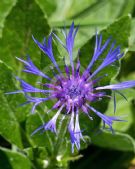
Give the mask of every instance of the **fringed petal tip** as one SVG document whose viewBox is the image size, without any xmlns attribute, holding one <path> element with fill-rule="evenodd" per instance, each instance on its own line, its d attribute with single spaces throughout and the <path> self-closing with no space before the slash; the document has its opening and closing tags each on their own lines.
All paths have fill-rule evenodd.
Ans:
<svg viewBox="0 0 135 169">
<path fill-rule="evenodd" d="M 50 80 L 52 79 L 38 69 L 34 64 L 30 58 L 30 56 L 28 55 L 26 55 L 27 59 L 27 61 L 24 60 L 17 57 L 16 58 L 23 63 L 24 63 L 24 68 L 26 68 L 22 71 L 24 72 L 36 75 L 40 76 L 49 80 Z"/>
<path fill-rule="evenodd" d="M 13 94 L 23 93 L 23 90 L 19 90 L 11 92 L 7 92 L 4 94 L 8 95 Z"/>
<path fill-rule="evenodd" d="M 91 110 L 98 116 L 102 119 L 104 125 L 104 127 L 106 123 L 108 125 L 110 129 L 112 129 L 112 125 L 114 121 L 127 122 L 127 120 L 123 120 L 121 115 L 121 117 L 108 116 L 104 114 L 101 113 L 94 108 L 90 106 L 87 104 L 87 107 Z"/>
<path fill-rule="evenodd" d="M 45 128 L 44 127 L 45 124 L 39 127 L 31 133 L 31 137 L 34 135 L 39 131 Z"/>
<path fill-rule="evenodd" d="M 118 90 L 123 90 L 123 89 L 135 87 L 135 81 L 126 81 L 124 82 L 120 82 L 122 83 L 115 84 L 104 86 L 98 87 L 94 89 L 99 90 L 104 90 L 106 89 L 115 90 L 113 91 Z"/>
<path fill-rule="evenodd" d="M 59 73 L 61 74 L 61 70 L 60 70 L 58 65 L 54 57 L 52 47 L 52 34 L 51 32 L 48 38 L 48 41 L 45 40 L 43 44 L 37 41 L 34 37 L 33 35 L 32 37 L 34 41 L 44 54 L 47 55 L 54 65 Z"/>
</svg>

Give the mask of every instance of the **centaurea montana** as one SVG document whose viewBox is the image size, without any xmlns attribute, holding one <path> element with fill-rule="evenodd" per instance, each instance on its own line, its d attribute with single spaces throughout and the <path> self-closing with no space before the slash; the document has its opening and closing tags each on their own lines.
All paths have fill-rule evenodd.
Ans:
<svg viewBox="0 0 135 169">
<path fill-rule="evenodd" d="M 46 79 L 48 82 L 42 85 L 49 88 L 45 90 L 36 88 L 17 77 L 20 82 L 22 89 L 14 92 L 10 92 L 7 94 L 24 93 L 27 100 L 26 104 L 29 103 L 33 103 L 32 112 L 33 113 L 36 107 L 41 103 L 54 99 L 56 102 L 53 106 L 51 110 L 57 110 L 57 112 L 50 121 L 44 124 L 34 131 L 33 134 L 34 134 L 43 128 L 44 131 L 49 130 L 52 132 L 57 133 L 56 124 L 57 119 L 60 114 L 65 110 L 64 114 L 70 116 L 69 123 L 67 127 L 70 135 L 72 147 L 72 152 L 74 152 L 74 145 L 79 151 L 80 147 L 80 142 L 81 140 L 85 141 L 80 128 L 79 121 L 79 112 L 81 111 L 88 116 L 90 120 L 94 120 L 93 119 L 88 112 L 92 111 L 98 116 L 102 119 L 104 125 L 108 125 L 109 129 L 113 131 L 112 126 L 113 121 L 123 121 L 118 117 L 108 116 L 103 114 L 90 105 L 91 102 L 94 102 L 104 97 L 109 97 L 104 90 L 110 90 L 115 91 L 135 86 L 135 81 L 128 81 L 117 84 L 113 84 L 104 86 L 97 86 L 97 84 L 103 77 L 94 78 L 101 70 L 110 65 L 121 58 L 122 58 L 123 54 L 119 46 L 115 48 L 115 43 L 112 43 L 110 49 L 107 54 L 105 58 L 96 70 L 92 72 L 92 67 L 111 42 L 111 38 L 108 38 L 106 42 L 102 46 L 102 35 L 98 35 L 96 32 L 96 40 L 95 44 L 94 53 L 92 59 L 83 73 L 80 73 L 80 67 L 81 65 L 79 59 L 78 59 L 75 67 L 73 60 L 73 50 L 75 37 L 79 27 L 74 28 L 74 23 L 72 23 L 69 30 L 68 34 L 64 33 L 65 41 L 66 42 L 62 42 L 58 36 L 52 32 L 49 36 L 47 41 L 46 38 L 43 43 L 38 42 L 33 36 L 34 41 L 44 54 L 48 56 L 51 61 L 56 69 L 57 72 L 55 77 L 53 80 L 49 76 L 42 72 L 36 67 L 28 55 L 27 60 L 23 60 L 19 58 L 16 58 L 20 61 L 23 62 L 25 69 L 23 70 L 24 72 L 36 75 Z M 65 74 L 63 74 L 58 65 L 55 59 L 52 47 L 52 41 L 53 35 L 66 50 L 69 56 L 70 66 L 64 62 Z M 42 93 L 43 97 L 33 97 L 27 94 L 30 93 Z"/>
</svg>

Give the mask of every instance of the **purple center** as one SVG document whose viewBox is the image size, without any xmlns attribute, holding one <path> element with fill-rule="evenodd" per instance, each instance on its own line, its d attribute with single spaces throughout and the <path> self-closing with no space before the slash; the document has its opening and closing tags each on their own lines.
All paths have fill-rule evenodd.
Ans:
<svg viewBox="0 0 135 169">
<path fill-rule="evenodd" d="M 81 89 L 77 86 L 73 84 L 70 88 L 69 86 L 67 93 L 70 97 L 70 99 L 74 100 L 75 99 L 81 95 Z"/>
<path fill-rule="evenodd" d="M 85 104 L 87 99 L 92 97 L 93 86 L 91 82 L 87 82 L 81 77 L 75 77 L 73 76 L 69 78 L 62 78 L 61 83 L 61 85 L 58 85 L 57 88 L 59 90 L 55 90 L 55 95 L 58 100 L 61 100 L 61 103 L 66 103 L 66 104 L 67 110 L 69 106 L 70 108 L 74 106 L 74 107 L 78 107 L 80 108 Z"/>
</svg>

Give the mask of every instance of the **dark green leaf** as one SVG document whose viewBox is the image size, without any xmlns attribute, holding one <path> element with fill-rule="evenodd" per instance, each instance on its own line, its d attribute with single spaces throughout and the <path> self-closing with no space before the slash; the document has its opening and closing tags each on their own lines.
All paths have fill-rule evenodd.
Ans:
<svg viewBox="0 0 135 169">
<path fill-rule="evenodd" d="M 9 65 L 11 66 L 12 65 L 15 69 L 17 74 L 20 75 L 22 70 L 22 65 L 18 60 L 17 62 L 15 58 L 16 56 L 25 58 L 26 54 L 29 54 L 33 59 L 31 60 L 37 61 L 38 66 L 40 62 L 40 50 L 36 46 L 33 41 L 32 39 L 32 35 L 33 35 L 40 41 L 42 41 L 45 35 L 49 34 L 49 27 L 47 21 L 39 7 L 33 0 L 28 0 L 30 1 L 24 0 L 19 0 L 16 5 L 12 10 L 6 20 L 5 25 L 3 32 L 3 37 L 0 41 L 0 58 Z"/>
<path fill-rule="evenodd" d="M 1 61 L 0 64 L 0 74 L 1 78 L 0 83 L 0 94 L 1 99 L 0 110 L 1 110 L 0 115 L 1 120 L 0 127 L 0 131 L 1 135 L 5 138 L 10 142 L 17 145 L 17 146 L 22 147 L 22 143 L 21 139 L 20 128 L 19 123 L 18 123 L 14 113 L 13 106 L 15 110 L 15 106 L 14 105 L 16 102 L 15 98 L 14 101 L 8 97 L 6 97 L 6 94 L 4 92 L 8 91 L 10 88 L 10 87 L 14 86 L 13 82 L 11 77 L 12 77 L 11 73 L 11 69 L 9 68 Z"/>
<path fill-rule="evenodd" d="M 1 148 L 0 149 L 0 167 L 3 169 L 32 169 L 32 165 L 28 158 L 22 154 L 18 152 L 14 152 L 7 149 Z M 35 169 L 34 166 L 33 168 Z"/>
<path fill-rule="evenodd" d="M 50 132 L 49 133 L 47 132 L 42 133 L 41 131 L 42 131 L 42 130 L 37 133 L 35 135 L 31 136 L 31 135 L 36 129 L 42 125 L 43 125 L 44 122 L 43 121 L 42 116 L 37 113 L 36 114 L 30 115 L 27 117 L 26 126 L 26 131 L 28 135 L 28 136 L 31 141 L 30 141 L 32 145 L 38 147 L 38 146 L 42 147 L 40 146 L 45 146 L 46 148 L 49 152 L 50 154 L 53 150 L 53 146 L 52 137 L 54 138 L 56 136 L 52 133 L 51 137 L 49 134 Z"/>
<path fill-rule="evenodd" d="M 0 5 L 0 38 L 2 35 L 2 30 L 4 26 L 4 23 L 5 19 L 10 12 L 13 7 L 16 3 L 16 0 L 8 0 L 4 1 L 6 0 L 1 0 Z"/>
<path fill-rule="evenodd" d="M 102 148 L 97 146 L 89 146 L 89 148 L 85 151 L 80 153 L 84 154 L 84 156 L 80 159 L 76 161 L 71 162 L 70 169 L 78 169 L 89 168 L 89 166 L 93 169 L 101 168 L 108 169 L 116 169 L 114 168 L 123 169 L 127 169 L 129 166 L 129 162 L 131 165 L 132 166 L 134 162 L 132 161 L 131 163 L 131 161 L 134 157 L 134 152 L 126 152 L 115 150 L 111 150 L 106 148 Z"/>
</svg>

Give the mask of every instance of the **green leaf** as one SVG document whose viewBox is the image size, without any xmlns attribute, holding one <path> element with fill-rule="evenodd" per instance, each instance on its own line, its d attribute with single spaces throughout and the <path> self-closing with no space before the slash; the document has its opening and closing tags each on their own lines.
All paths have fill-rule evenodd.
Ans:
<svg viewBox="0 0 135 169">
<path fill-rule="evenodd" d="M 133 17 L 131 25 L 131 34 L 129 40 L 129 51 L 135 51 L 135 36 L 134 38 L 135 31 L 134 26 L 135 28 L 135 20 Z"/>
<path fill-rule="evenodd" d="M 119 11 L 119 15 L 118 16 L 126 15 L 133 12 L 134 8 L 135 2 L 134 0 L 129 0 L 127 1 L 123 0 L 123 2 L 121 6 L 121 10 Z M 117 0 L 117 2 L 118 2 L 118 1 Z M 119 2 L 120 2 L 120 1 L 119 0 Z"/>
<path fill-rule="evenodd" d="M 43 12 L 46 17 L 46 14 L 49 18 L 54 11 L 55 11 L 56 7 L 56 0 L 52 1 L 36 0 L 37 3 Z"/>
<path fill-rule="evenodd" d="M 91 21 L 97 20 L 99 23 L 101 19 L 101 15 L 102 17 L 102 21 L 109 20 L 111 19 L 112 20 L 118 17 L 119 16 L 122 9 L 124 10 L 127 7 L 123 5 L 126 3 L 125 0 L 118 1 L 116 0 L 109 1 L 107 0 L 101 0 L 99 1 L 87 1 L 89 2 L 84 4 L 83 2 L 83 0 L 81 5 L 84 6 L 79 8 L 82 10 L 78 11 L 80 10 L 74 10 L 73 12 L 74 6 L 74 5 L 72 5 L 73 7 L 71 8 L 71 12 L 68 13 L 71 13 L 70 17 L 72 17 L 76 19 L 80 19 L 79 20 L 83 19 L 88 21 L 89 20 L 93 20 Z M 86 5 L 85 4 L 87 5 L 84 9 L 82 8 Z"/>
<path fill-rule="evenodd" d="M 35 63 L 39 65 L 40 61 L 40 51 L 38 47 L 36 47 L 36 46 L 32 39 L 32 35 L 40 41 L 42 41 L 44 37 L 44 36 L 48 34 L 50 29 L 46 19 L 44 15 L 38 5 L 32 0 L 26 1 L 28 0 L 19 0 L 6 19 L 5 24 L 5 26 L 3 32 L 3 37 L 0 41 L 0 57 L 4 62 L 13 67 L 16 71 L 17 75 L 20 75 L 21 73 L 22 68 L 22 64 L 14 58 L 17 56 L 20 57 L 25 58 L 26 54 L 29 54 L 33 59 L 31 60 L 36 61 L 38 61 Z"/>
<path fill-rule="evenodd" d="M 18 61 L 15 57 L 17 56 L 21 58 L 26 59 L 26 54 L 28 54 L 29 53 L 32 58 L 33 61 L 36 62 L 36 65 L 40 66 L 40 63 L 41 53 L 39 49 L 34 43 L 31 38 L 32 34 L 39 40 L 39 41 L 45 37 L 43 36 L 48 34 L 50 29 L 46 19 L 44 15 L 38 6 L 34 1 L 19 0 L 15 6 L 10 13 L 10 15 L 6 18 L 5 27 L 3 31 L 3 36 L 1 40 L 0 38 L 0 56 L 1 60 L 2 60 L 11 67 L 13 71 L 15 76 L 19 76 L 20 78 L 24 78 L 29 77 L 27 79 L 29 83 L 35 82 L 37 76 L 33 75 L 25 74 L 24 72 L 22 75 L 23 64 Z M 21 107 L 17 107 L 21 104 L 25 102 L 24 96 L 20 94 L 9 96 L 7 98 L 11 107 L 12 107 L 13 111 L 16 115 L 17 119 L 21 122 L 25 120 L 26 115 L 30 112 L 29 106 Z M 18 82 L 16 82 L 15 81 L 16 87 L 13 83 L 11 71 L 11 70 L 6 71 L 8 72 L 1 72 L 1 76 L 3 80 L 4 78 L 4 84 L 2 81 L 2 86 L 7 85 L 8 86 L 4 86 L 4 92 L 6 92 L 15 91 L 17 87 L 16 86 L 18 85 L 20 86 Z M 11 80 L 11 85 L 10 83 Z"/>
<path fill-rule="evenodd" d="M 7 16 L 10 12 L 13 7 L 16 3 L 16 0 L 8 0 L 4 1 L 6 0 L 1 0 L 0 5 L 0 37 L 2 37 L 2 31 L 4 26 L 4 22 Z"/>
<path fill-rule="evenodd" d="M 42 125 L 43 125 L 43 121 L 42 116 L 37 113 L 36 113 L 32 115 L 30 115 L 28 116 L 26 122 L 26 133 L 27 133 L 29 138 L 32 145 L 36 147 L 40 146 L 40 147 L 44 146 L 49 152 L 49 153 L 53 151 L 53 147 L 52 136 L 53 138 L 54 140 L 55 135 L 52 133 L 51 137 L 48 133 L 49 132 L 40 133 L 40 131 L 34 135 L 32 137 L 31 135 L 36 129 Z"/>
<path fill-rule="evenodd" d="M 130 5 L 131 3 L 133 8 L 133 0 L 130 0 L 131 2 L 127 4 L 128 3 L 124 0 L 119 1 L 115 0 L 111 1 L 104 0 L 96 1 L 98 0 L 94 0 L 88 1 L 90 0 L 82 0 L 74 1 L 68 0 L 64 1 L 60 0 L 61 1 L 54 1 L 56 4 L 56 8 L 52 14 L 49 19 L 52 23 L 53 22 L 61 21 L 69 19 L 75 20 L 76 19 L 81 22 L 80 23 L 81 25 L 82 19 L 86 21 L 87 21 L 88 25 L 90 21 L 95 21 L 95 20 L 100 23 L 108 20 L 113 20 L 119 16 L 123 15 L 124 14 L 128 14 L 127 12 L 132 10 L 131 5 Z M 45 6 L 45 2 L 42 2 L 42 6 Z M 102 22 L 101 20 L 101 15 L 102 16 Z M 45 11 L 45 8 L 44 9 Z"/>
<path fill-rule="evenodd" d="M 16 83 L 15 81 L 16 79 L 14 78 L 13 80 L 13 76 L 11 67 L 8 66 L 1 61 L 0 62 L 0 78 L 1 76 L 0 83 L 0 90 L 3 91 L 5 99 L 7 100 L 8 105 L 13 112 L 19 122 L 21 122 L 25 120 L 26 116 L 30 110 L 29 106 L 18 106 L 21 104 L 25 102 L 24 96 L 21 94 L 6 95 L 5 93 L 14 91 L 18 90 L 15 84 Z"/>
<path fill-rule="evenodd" d="M 6 96 L 5 92 L 9 90 L 10 87 L 14 86 L 13 82 L 11 77 L 12 77 L 11 73 L 11 69 L 6 66 L 3 62 L 0 62 L 0 74 L 1 78 L 0 83 L 0 92 L 1 102 L 2 104 L 0 106 L 1 111 L 0 114 L 0 118 L 2 119 L 0 125 L 0 131 L 1 135 L 5 138 L 11 143 L 16 144 L 17 146 L 22 148 L 22 143 L 20 129 L 19 122 L 18 124 L 17 119 L 12 108 L 14 107 L 15 101 L 15 99 L 13 103 L 13 100 Z"/>
<path fill-rule="evenodd" d="M 62 0 L 58 1 L 56 0 L 56 8 L 49 19 L 50 20 L 55 20 L 53 21 L 58 20 L 56 21 L 61 20 L 62 20 L 66 19 L 69 12 L 70 8 L 72 4 L 72 1 L 71 0 L 67 0 L 63 1 Z"/>
<path fill-rule="evenodd" d="M 14 152 L 7 149 L 1 148 L 0 149 L 0 167 L 3 169 L 12 169 L 10 168 L 15 169 L 32 169 L 32 165 L 28 158 L 22 154 L 18 152 Z"/>
<path fill-rule="evenodd" d="M 135 97 L 135 90 L 131 89 L 125 89 L 124 91 L 120 91 L 127 99 L 127 101 L 120 95 L 117 93 L 115 93 L 116 97 L 116 111 L 115 115 L 114 114 L 114 103 L 113 99 L 110 101 L 107 109 L 105 113 L 107 115 L 111 116 L 117 116 L 122 118 L 120 119 L 126 120 L 126 122 L 114 122 L 113 127 L 113 129 L 117 131 L 126 132 L 129 128 L 133 122 L 133 117 L 131 109 L 131 102 Z"/>
<path fill-rule="evenodd" d="M 21 148 L 22 148 L 22 143 L 20 129 L 19 123 L 18 123 L 16 118 L 14 114 L 10 108 L 7 101 L 5 97 L 4 97 L 2 92 L 0 92 L 1 102 L 2 104 L 0 106 L 0 111 L 1 109 L 0 116 L 1 120 L 0 127 L 0 134 L 11 143 L 16 145 Z"/>
<path fill-rule="evenodd" d="M 133 151 L 134 153 L 135 149 L 135 140 L 130 136 L 128 134 L 116 132 L 117 133 L 113 134 L 110 132 L 105 132 L 105 131 L 95 136 L 91 136 L 92 142 L 96 145 L 100 146 L 101 147 L 112 149 L 124 151 Z"/>
</svg>

